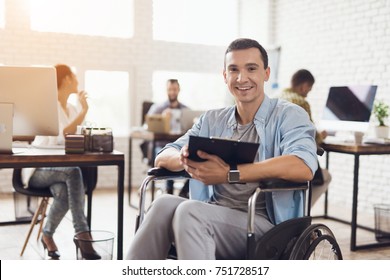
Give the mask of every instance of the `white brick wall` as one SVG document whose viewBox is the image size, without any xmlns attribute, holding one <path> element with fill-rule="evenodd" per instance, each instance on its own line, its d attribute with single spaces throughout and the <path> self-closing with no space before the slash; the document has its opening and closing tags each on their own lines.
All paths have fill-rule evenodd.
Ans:
<svg viewBox="0 0 390 280">
<path fill-rule="evenodd" d="M 279 78 L 281 87 L 288 86 L 291 75 L 299 68 L 307 68 L 315 75 L 316 82 L 309 96 L 309 101 L 312 105 L 314 113 L 314 119 L 319 121 L 325 103 L 329 87 L 334 85 L 373 84 L 378 85 L 377 97 L 390 103 L 390 1 L 369 1 L 359 0 L 335 1 L 337 0 L 322 1 L 298 0 L 300 1 L 275 0 L 274 43 L 282 47 Z M 371 212 L 373 203 L 390 203 L 389 156 L 362 156 L 360 170 L 359 210 Z M 352 200 L 352 185 L 353 157 L 348 155 L 330 154 L 330 169 L 333 179 L 330 188 L 330 201 L 342 204 L 350 204 Z"/>
</svg>

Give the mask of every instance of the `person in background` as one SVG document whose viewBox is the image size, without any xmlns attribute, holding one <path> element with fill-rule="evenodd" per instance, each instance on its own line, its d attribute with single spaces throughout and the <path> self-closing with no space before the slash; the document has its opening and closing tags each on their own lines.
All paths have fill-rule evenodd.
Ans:
<svg viewBox="0 0 390 280">
<path fill-rule="evenodd" d="M 73 224 L 77 237 L 83 240 L 91 240 L 90 231 L 84 211 L 85 192 L 82 174 L 79 167 L 54 167 L 52 168 L 37 168 L 30 173 L 29 184 L 35 188 L 49 188 L 53 196 L 54 200 L 48 214 L 44 228 L 41 241 L 44 247 L 48 252 L 48 256 L 57 260 L 60 256 L 57 246 L 53 238 L 55 231 L 69 209 L 72 215 Z M 51 136 L 37 136 L 32 144 L 37 146 L 44 145 L 64 145 L 65 140 L 64 135 L 76 133 L 77 126 L 82 124 L 88 111 L 87 94 L 83 91 L 78 92 L 78 81 L 76 76 L 72 71 L 70 67 L 66 65 L 56 65 L 58 96 L 59 135 L 55 137 Z M 84 258 L 87 259 L 99 259 L 101 258 L 89 243 L 83 242 L 79 247 Z M 80 112 L 72 105 L 68 101 L 69 96 L 74 93 L 77 94 L 79 102 L 81 106 Z M 77 239 L 73 241 L 77 244 Z"/>
<path fill-rule="evenodd" d="M 311 109 L 310 105 L 306 99 L 313 86 L 315 82 L 315 79 L 311 72 L 305 69 L 301 69 L 294 73 L 291 79 L 291 83 L 290 88 L 284 89 L 280 96 L 280 98 L 291 102 L 298 105 L 304 109 L 308 113 L 310 120 L 314 123 L 312 118 Z M 319 167 L 316 172 L 313 180 L 312 205 L 316 202 L 323 193 L 325 193 L 328 188 L 329 184 L 331 180 L 331 176 L 328 170 Z M 328 134 L 325 130 L 320 132 L 316 131 L 316 142 L 319 147 Z"/>
<path fill-rule="evenodd" d="M 168 79 L 166 83 L 166 87 L 167 95 L 168 100 L 162 103 L 158 104 L 154 104 L 147 113 L 147 115 L 160 114 L 167 116 L 171 118 L 174 113 L 174 110 L 180 110 L 188 107 L 179 101 L 180 85 L 178 79 Z M 174 180 L 167 180 L 166 187 L 166 192 L 169 194 L 173 194 L 174 186 Z M 185 183 L 179 194 L 181 196 L 188 197 L 188 183 Z M 158 141 L 156 145 L 158 151 L 162 149 L 168 142 Z M 146 153 L 151 154 L 151 151 Z M 151 145 L 147 145 L 147 147 Z M 151 161 L 151 165 L 153 164 Z"/>
<path fill-rule="evenodd" d="M 256 40 L 242 38 L 234 41 L 229 45 L 225 53 L 223 73 L 224 80 L 235 101 L 235 105 L 220 109 L 207 111 L 187 133 L 173 143 L 166 145 L 156 158 L 155 165 L 173 171 L 186 170 L 193 179 L 190 184 L 192 200 L 170 195 L 160 196 L 153 202 L 134 237 L 127 255 L 127 259 L 165 259 L 173 241 L 179 259 L 242 259 L 246 256 L 248 199 L 260 185 L 263 179 L 276 178 L 300 182 L 311 180 L 317 167 L 317 160 L 315 138 L 315 128 L 305 111 L 300 107 L 283 100 L 269 98 L 264 91 L 264 83 L 269 79 L 270 71 L 267 52 Z M 303 191 L 285 191 L 287 192 L 260 193 L 256 206 L 256 213 L 254 220 L 256 233 L 260 237 L 275 225 L 289 219 L 303 215 Z M 198 162 L 189 159 L 188 144 L 190 135 L 205 137 L 218 137 L 260 144 L 255 162 L 246 164 L 228 164 L 217 156 L 198 150 L 197 155 L 206 161 Z M 214 191 L 208 194 L 209 186 Z"/>
<path fill-rule="evenodd" d="M 178 98 L 180 91 L 180 85 L 178 80 L 176 79 L 169 79 L 166 83 L 166 87 L 168 100 L 160 104 L 154 104 L 150 109 L 147 114 L 151 115 L 152 114 L 158 114 L 169 115 L 171 114 L 173 109 L 183 109 L 188 107 L 179 101 Z"/>
</svg>

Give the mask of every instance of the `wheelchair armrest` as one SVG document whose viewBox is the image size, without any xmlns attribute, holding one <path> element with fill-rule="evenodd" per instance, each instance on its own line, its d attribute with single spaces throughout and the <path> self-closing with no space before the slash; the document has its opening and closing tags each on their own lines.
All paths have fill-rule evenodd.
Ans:
<svg viewBox="0 0 390 280">
<path fill-rule="evenodd" d="M 140 188 L 139 192 L 140 196 L 138 212 L 136 224 L 136 231 L 142 222 L 145 214 L 145 203 L 146 191 L 150 182 L 157 180 L 162 180 L 178 178 L 190 178 L 190 175 L 184 170 L 175 172 L 173 171 L 168 170 L 164 168 L 155 167 L 150 169 L 149 169 L 147 173 L 148 175 L 143 181 Z"/>
<path fill-rule="evenodd" d="M 261 182 L 261 187 L 256 189 L 254 193 L 251 196 L 248 201 L 248 225 L 247 223 L 248 236 L 255 234 L 254 225 L 254 220 L 256 213 L 256 204 L 258 195 L 262 192 L 290 191 L 297 190 L 307 190 L 309 186 L 309 182 L 296 182 L 279 179 L 270 179 L 266 180 L 262 180 Z"/>
<path fill-rule="evenodd" d="M 179 177 L 190 178 L 190 176 L 185 170 L 179 171 L 171 171 L 167 169 L 158 167 L 154 167 L 154 168 L 149 169 L 147 173 L 150 176 L 154 176 L 156 180 L 157 179 L 160 179 L 174 177 L 172 178 Z"/>
<path fill-rule="evenodd" d="M 323 155 L 325 151 L 322 147 L 318 146 L 317 149 L 317 154 L 318 156 L 322 156 Z"/>
<path fill-rule="evenodd" d="M 303 182 L 297 182 L 289 181 L 281 179 L 266 179 L 268 180 L 263 180 L 260 182 L 261 186 L 261 191 L 266 192 L 280 191 L 297 190 L 306 190 L 308 187 L 308 183 L 307 181 Z"/>
</svg>

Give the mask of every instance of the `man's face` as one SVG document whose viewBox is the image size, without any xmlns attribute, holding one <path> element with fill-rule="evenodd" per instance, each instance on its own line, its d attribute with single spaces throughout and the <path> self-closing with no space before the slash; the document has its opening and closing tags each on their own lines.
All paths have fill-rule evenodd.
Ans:
<svg viewBox="0 0 390 280">
<path fill-rule="evenodd" d="M 312 84 L 308 83 L 310 82 L 306 82 L 302 84 L 298 87 L 298 94 L 299 94 L 304 97 L 307 97 L 308 93 L 310 92 L 312 88 Z"/>
<path fill-rule="evenodd" d="M 168 98 L 171 103 L 176 101 L 178 100 L 178 96 L 180 91 L 180 88 L 178 84 L 177 83 L 173 83 L 169 82 L 167 84 L 167 92 Z"/>
<path fill-rule="evenodd" d="M 264 82 L 269 80 L 270 68 L 264 69 L 264 64 L 261 57 L 260 51 L 256 48 L 249 48 L 251 49 L 237 50 L 227 53 L 225 59 L 225 68 L 223 73 L 225 82 L 236 101 L 236 102 L 249 103 L 263 98 L 264 94 Z"/>
</svg>

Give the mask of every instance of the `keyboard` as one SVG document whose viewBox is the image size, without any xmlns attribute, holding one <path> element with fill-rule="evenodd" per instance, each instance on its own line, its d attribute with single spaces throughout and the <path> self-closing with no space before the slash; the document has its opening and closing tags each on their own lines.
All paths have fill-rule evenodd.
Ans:
<svg viewBox="0 0 390 280">
<path fill-rule="evenodd" d="M 366 139 L 362 142 L 369 144 L 375 144 L 386 145 L 390 145 L 390 138 L 370 138 Z"/>
</svg>

